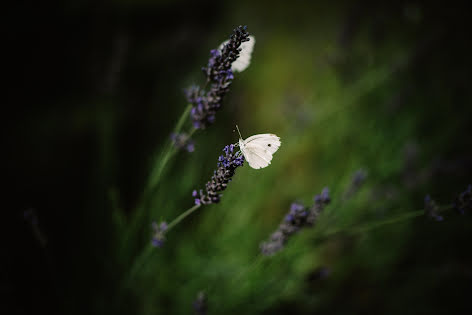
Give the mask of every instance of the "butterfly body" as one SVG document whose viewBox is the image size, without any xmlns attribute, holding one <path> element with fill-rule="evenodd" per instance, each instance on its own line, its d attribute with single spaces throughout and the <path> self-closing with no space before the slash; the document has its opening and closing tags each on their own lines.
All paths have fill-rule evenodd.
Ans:
<svg viewBox="0 0 472 315">
<path fill-rule="evenodd" d="M 274 154 L 279 148 L 281 144 L 279 137 L 273 134 L 260 134 L 254 135 L 244 140 L 241 137 L 239 141 L 239 146 L 241 151 L 249 165 L 251 168 L 258 169 L 266 167 L 270 164 Z"/>
</svg>

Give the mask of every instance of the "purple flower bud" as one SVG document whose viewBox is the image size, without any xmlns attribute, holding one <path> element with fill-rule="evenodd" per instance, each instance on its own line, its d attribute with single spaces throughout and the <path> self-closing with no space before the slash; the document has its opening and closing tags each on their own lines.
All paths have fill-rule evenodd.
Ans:
<svg viewBox="0 0 472 315">
<path fill-rule="evenodd" d="M 208 308 L 207 297 L 205 293 L 206 292 L 200 291 L 202 292 L 199 292 L 196 299 L 193 303 L 193 307 L 196 314 L 199 315 L 206 315 L 207 313 Z"/>
<path fill-rule="evenodd" d="M 443 221 L 443 217 L 439 215 L 439 208 L 436 204 L 434 200 L 429 196 L 431 195 L 426 195 L 424 199 L 425 208 L 424 208 L 426 216 L 439 222 L 439 221 Z"/>
<path fill-rule="evenodd" d="M 187 151 L 190 153 L 194 152 L 195 148 L 195 147 L 193 142 L 189 143 L 187 145 Z"/>
<path fill-rule="evenodd" d="M 299 203 L 294 202 L 293 204 L 292 202 L 290 209 L 291 213 L 294 213 L 300 211 L 304 209 L 304 206 Z"/>
<path fill-rule="evenodd" d="M 430 202 L 431 202 L 431 198 L 430 195 L 426 195 L 424 199 L 424 203 L 426 204 Z"/>
<path fill-rule="evenodd" d="M 355 172 L 351 180 L 350 184 L 343 194 L 343 199 L 346 200 L 350 198 L 361 188 L 365 181 L 367 177 L 367 173 L 365 170 L 361 169 Z"/>
<path fill-rule="evenodd" d="M 198 107 L 198 111 L 191 110 L 191 117 L 195 128 L 200 129 L 204 129 L 215 121 L 215 115 L 221 106 L 221 101 L 228 92 L 230 84 L 234 78 L 231 68 L 232 63 L 239 57 L 239 48 L 241 44 L 249 39 L 249 35 L 246 30 L 246 27 L 239 26 L 233 32 L 228 43 L 221 49 L 214 49 L 210 51 L 210 57 L 208 61 L 207 67 L 202 68 L 207 78 L 207 82 L 211 83 L 209 91 L 205 93 L 195 88 L 190 88 L 186 90 L 187 98 L 194 107 Z M 201 106 L 196 99 L 196 95 L 203 97 L 205 106 Z"/>
<path fill-rule="evenodd" d="M 159 247 L 159 248 L 163 246 L 165 239 L 165 231 L 167 230 L 168 226 L 166 222 L 162 222 L 159 224 L 155 223 L 157 222 L 152 222 L 151 227 L 152 225 L 153 235 L 151 239 L 151 242 L 154 247 Z"/>
<path fill-rule="evenodd" d="M 321 197 L 322 201 L 324 202 L 328 202 L 328 203 L 330 202 L 329 189 L 330 188 L 326 187 L 322 190 Z"/>
<path fill-rule="evenodd" d="M 468 186 L 465 191 L 464 191 L 457 196 L 454 201 L 453 204 L 454 209 L 461 214 L 465 214 L 465 212 L 470 211 L 472 210 L 472 185 L 468 185 Z"/>
<path fill-rule="evenodd" d="M 194 143 L 186 133 L 179 133 L 181 134 L 172 133 L 170 137 L 174 146 L 179 149 L 184 149 L 188 152 L 193 152 L 195 148 Z"/>
<path fill-rule="evenodd" d="M 163 245 L 163 241 L 155 238 L 152 239 L 152 245 L 155 247 L 159 247 L 160 249 Z"/>
<path fill-rule="evenodd" d="M 244 159 L 242 155 L 239 151 L 235 153 L 233 152 L 234 148 L 234 145 L 228 145 L 223 148 L 225 154 L 218 157 L 217 168 L 218 169 L 214 171 L 213 175 L 206 185 L 206 193 L 200 192 L 200 198 L 195 199 L 195 204 L 199 205 L 203 203 L 203 205 L 220 202 L 219 201 L 221 197 L 221 192 L 225 190 L 228 184 L 231 180 L 235 173 L 236 168 L 243 165 Z"/>
<path fill-rule="evenodd" d="M 274 254 L 282 249 L 289 238 L 303 227 L 312 226 L 326 205 L 330 202 L 328 193 L 330 192 L 326 187 L 320 195 L 315 196 L 315 204 L 307 211 L 303 205 L 297 202 L 291 203 L 289 212 L 279 226 L 277 230 L 273 233 L 268 241 L 261 244 L 260 247 L 262 254 L 269 256 Z"/>
</svg>

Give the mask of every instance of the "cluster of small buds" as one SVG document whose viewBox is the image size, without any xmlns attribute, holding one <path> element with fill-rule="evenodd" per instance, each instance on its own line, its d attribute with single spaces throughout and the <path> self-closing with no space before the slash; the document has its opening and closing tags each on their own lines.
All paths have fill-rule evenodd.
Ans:
<svg viewBox="0 0 472 315">
<path fill-rule="evenodd" d="M 314 203 L 312 207 L 308 208 L 297 202 L 291 204 L 289 212 L 277 229 L 270 237 L 269 241 L 261 243 L 260 248 L 263 255 L 270 256 L 274 254 L 283 248 L 290 237 L 304 227 L 313 226 L 322 211 L 331 201 L 328 188 L 324 188 L 321 194 L 314 197 Z"/>
<path fill-rule="evenodd" d="M 240 151 L 235 152 L 235 144 L 225 146 L 223 150 L 225 153 L 218 158 L 217 170 L 215 170 L 213 175 L 206 185 L 206 191 L 200 190 L 198 193 L 195 189 L 192 194 L 195 199 L 195 204 L 198 205 L 202 204 L 205 205 L 219 202 L 222 195 L 221 192 L 224 191 L 234 175 L 236 169 L 244 164 L 244 157 Z"/>
<path fill-rule="evenodd" d="M 454 209 L 460 213 L 461 214 L 465 214 L 466 211 L 472 211 L 472 185 L 468 185 L 467 189 L 459 194 L 454 201 L 453 204 Z"/>
<path fill-rule="evenodd" d="M 343 199 L 346 200 L 350 198 L 361 188 L 365 181 L 367 177 L 367 173 L 364 169 L 360 169 L 356 171 L 352 177 L 351 182 L 347 189 L 345 191 L 343 195 Z"/>
<path fill-rule="evenodd" d="M 325 207 L 327 205 L 331 202 L 331 200 L 328 187 L 324 187 L 320 195 L 315 195 L 314 199 L 314 203 L 312 207 L 310 209 L 309 214 L 307 218 L 307 224 L 311 225 L 315 224 L 318 217 Z"/>
<path fill-rule="evenodd" d="M 240 26 L 234 29 L 228 42 L 224 44 L 222 48 L 211 50 L 208 65 L 202 69 L 207 77 L 207 83 L 211 84 L 209 92 L 197 86 L 193 86 L 186 90 L 186 96 L 189 103 L 192 104 L 191 116 L 193 125 L 196 129 L 204 129 L 214 122 L 216 113 L 221 107 L 221 103 L 223 98 L 227 93 L 234 77 L 231 65 L 239 56 L 241 44 L 249 40 L 249 34 L 246 26 Z"/>
<path fill-rule="evenodd" d="M 215 49 L 210 52 L 211 56 L 208 63 L 207 67 L 202 69 L 206 75 L 208 80 L 212 82 L 216 82 L 220 80 L 223 72 L 230 70 L 232 65 L 238 58 L 240 54 L 241 48 L 241 44 L 250 40 L 249 35 L 247 31 L 247 26 L 239 26 L 234 29 L 228 41 L 224 43 L 223 47 L 220 49 Z"/>
<path fill-rule="evenodd" d="M 443 221 L 443 217 L 439 214 L 439 208 L 435 201 L 429 196 L 431 195 L 426 195 L 424 199 L 424 207 L 425 215 L 428 217 L 437 221 Z"/>
<path fill-rule="evenodd" d="M 195 149 L 194 141 L 190 139 L 190 137 L 185 133 L 172 133 L 170 137 L 173 144 L 176 148 L 183 150 L 185 150 L 190 153 L 194 151 Z"/>
<path fill-rule="evenodd" d="M 193 302 L 193 306 L 194 310 L 197 315 L 206 315 L 208 310 L 208 307 L 207 296 L 204 291 L 200 291 L 197 296 L 196 300 Z"/>
<path fill-rule="evenodd" d="M 159 247 L 159 248 L 163 246 L 165 239 L 165 230 L 166 232 L 168 226 L 166 222 L 162 222 L 159 224 L 155 223 L 157 222 L 152 222 L 153 237 L 151 242 L 154 247 Z"/>
</svg>

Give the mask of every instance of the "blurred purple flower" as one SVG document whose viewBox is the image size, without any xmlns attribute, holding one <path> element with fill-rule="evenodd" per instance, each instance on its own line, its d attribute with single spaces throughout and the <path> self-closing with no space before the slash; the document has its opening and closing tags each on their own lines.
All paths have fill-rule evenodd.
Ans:
<svg viewBox="0 0 472 315">
<path fill-rule="evenodd" d="M 159 224 L 155 223 L 157 222 L 152 222 L 153 236 L 151 242 L 154 247 L 159 247 L 159 248 L 163 246 L 165 239 L 165 232 L 167 229 L 167 223 L 164 221 Z"/>
<path fill-rule="evenodd" d="M 171 133 L 170 137 L 174 146 L 179 149 L 184 150 L 185 150 L 190 153 L 194 151 L 195 149 L 194 141 L 191 139 L 189 137 L 186 133 Z"/>
<path fill-rule="evenodd" d="M 315 223 L 319 215 L 323 210 L 326 205 L 330 203 L 331 199 L 329 193 L 329 188 L 325 187 L 320 195 L 315 195 L 314 199 L 314 203 L 312 207 L 311 207 L 307 218 L 305 222 L 310 225 L 316 224 Z"/>
<path fill-rule="evenodd" d="M 460 213 L 461 214 L 465 214 L 465 212 L 470 211 L 472 210 L 472 185 L 468 185 L 467 189 L 459 194 L 454 201 L 453 204 L 454 209 Z"/>
<path fill-rule="evenodd" d="M 364 169 L 359 169 L 353 174 L 350 185 L 348 187 L 345 191 L 343 195 L 343 200 L 345 200 L 349 199 L 361 188 L 365 181 L 367 177 L 367 173 Z"/>
<path fill-rule="evenodd" d="M 424 205 L 425 215 L 428 217 L 437 221 L 443 221 L 443 217 L 439 215 L 439 208 L 435 202 L 435 201 L 431 199 L 430 195 L 426 195 L 424 199 Z"/>
<path fill-rule="evenodd" d="M 268 241 L 261 243 L 260 248 L 263 255 L 270 256 L 281 250 L 283 248 L 290 237 L 304 227 L 313 226 L 326 205 L 330 203 L 331 199 L 329 195 L 329 188 L 324 188 L 321 194 L 314 197 L 314 203 L 312 207 L 307 208 L 297 201 L 291 204 L 289 212 L 280 224 L 278 228 L 270 237 Z"/>
<path fill-rule="evenodd" d="M 193 306 L 194 310 L 197 315 L 206 315 L 208 310 L 208 307 L 207 296 L 204 291 L 200 291 L 197 296 L 196 300 L 193 302 Z"/>
</svg>

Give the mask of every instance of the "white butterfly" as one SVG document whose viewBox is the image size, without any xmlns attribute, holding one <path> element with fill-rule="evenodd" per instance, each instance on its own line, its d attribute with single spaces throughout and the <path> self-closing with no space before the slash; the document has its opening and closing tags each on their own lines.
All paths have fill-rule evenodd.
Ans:
<svg viewBox="0 0 472 315">
<path fill-rule="evenodd" d="M 279 148 L 281 144 L 279 137 L 273 134 L 260 134 L 254 135 L 244 140 L 242 138 L 238 126 L 236 126 L 240 135 L 239 144 L 240 149 L 246 160 L 249 164 L 249 166 L 255 169 L 258 169 L 266 167 L 270 164 L 274 154 Z"/>
<path fill-rule="evenodd" d="M 249 37 L 250 40 L 245 42 L 241 43 L 240 47 L 241 49 L 239 56 L 232 64 L 231 68 L 233 72 L 241 72 L 245 70 L 250 64 L 252 52 L 254 48 L 255 41 L 255 37 L 251 35 Z M 220 45 L 219 50 L 221 51 L 226 43 L 230 42 L 229 41 L 225 41 Z"/>
</svg>

